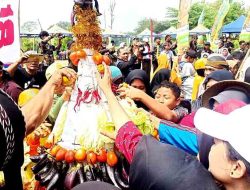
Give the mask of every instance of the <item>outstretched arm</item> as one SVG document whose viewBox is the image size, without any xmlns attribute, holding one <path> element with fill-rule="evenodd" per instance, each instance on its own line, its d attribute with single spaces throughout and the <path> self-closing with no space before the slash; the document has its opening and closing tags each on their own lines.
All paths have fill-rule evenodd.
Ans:
<svg viewBox="0 0 250 190">
<path fill-rule="evenodd" d="M 53 101 L 53 96 L 56 91 L 61 89 L 62 87 L 63 89 L 62 82 L 62 77 L 65 76 L 70 79 L 75 80 L 76 78 L 76 72 L 71 69 L 66 68 L 58 70 L 56 73 L 54 73 L 50 79 L 39 92 L 38 94 L 23 107 L 21 109 L 25 119 L 27 135 L 31 132 L 44 121 L 48 114 L 51 108 Z"/>
<path fill-rule="evenodd" d="M 136 147 L 142 136 L 141 132 L 138 130 L 134 123 L 133 124 L 123 108 L 121 106 L 117 100 L 111 89 L 111 75 L 109 70 L 105 64 L 105 72 L 103 77 L 102 80 L 100 76 L 97 72 L 97 77 L 98 83 L 100 87 L 104 93 L 108 101 L 108 103 L 110 111 L 115 127 L 118 132 L 116 138 L 115 143 L 120 152 L 122 152 L 130 164 L 132 162 L 133 156 L 136 149 Z"/>
<path fill-rule="evenodd" d="M 158 102 L 158 101 L 151 97 L 141 90 L 135 88 L 131 86 L 127 86 L 129 87 L 123 87 L 118 90 L 121 94 L 121 96 L 127 96 L 134 100 L 140 101 L 150 109 L 158 118 L 163 119 L 174 122 L 177 122 L 178 120 L 177 113 L 176 115 L 175 111 L 171 110 L 166 106 Z"/>
</svg>

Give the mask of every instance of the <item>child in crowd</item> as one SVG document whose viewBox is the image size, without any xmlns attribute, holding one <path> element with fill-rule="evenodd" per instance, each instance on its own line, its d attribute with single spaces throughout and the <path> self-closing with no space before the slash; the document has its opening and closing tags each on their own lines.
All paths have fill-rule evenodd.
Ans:
<svg viewBox="0 0 250 190">
<path fill-rule="evenodd" d="M 152 113 L 158 117 L 162 119 L 163 119 L 177 123 L 186 115 L 188 114 L 188 109 L 184 108 L 180 106 L 181 101 L 180 98 L 181 91 L 179 87 L 175 84 L 167 81 L 163 81 L 159 87 L 155 90 L 155 99 L 151 97 L 141 90 L 135 88 L 131 86 L 126 87 L 122 87 L 117 91 L 119 91 L 121 96 L 124 97 L 128 97 L 134 100 L 140 101 L 147 106 Z"/>
</svg>

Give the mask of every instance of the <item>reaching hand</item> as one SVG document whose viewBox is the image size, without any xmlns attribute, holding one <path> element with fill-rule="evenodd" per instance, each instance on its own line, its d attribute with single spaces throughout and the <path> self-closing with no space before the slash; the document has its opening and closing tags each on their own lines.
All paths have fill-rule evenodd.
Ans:
<svg viewBox="0 0 250 190">
<path fill-rule="evenodd" d="M 110 91 L 112 91 L 111 88 L 111 73 L 109 69 L 105 63 L 104 66 L 104 74 L 102 78 L 101 77 L 98 71 L 96 74 L 97 80 L 99 86 L 102 90 L 105 94 L 106 93 Z"/>
<path fill-rule="evenodd" d="M 22 55 L 17 61 L 20 65 L 21 64 L 25 63 L 25 61 L 27 61 L 30 55 L 29 53 L 26 53 Z"/>
<path fill-rule="evenodd" d="M 128 87 L 122 87 L 117 90 L 117 92 L 119 92 L 121 97 L 128 97 L 134 100 L 139 100 L 141 96 L 141 93 L 142 91 L 131 86 L 126 86 Z"/>
<path fill-rule="evenodd" d="M 64 69 L 60 69 L 55 72 L 52 76 L 49 81 L 51 83 L 55 86 L 55 93 L 57 93 L 61 92 L 65 89 L 65 85 L 63 85 L 63 76 L 66 76 L 69 80 L 74 81 L 76 80 L 77 76 L 76 72 L 72 69 L 68 68 L 62 68 Z"/>
</svg>

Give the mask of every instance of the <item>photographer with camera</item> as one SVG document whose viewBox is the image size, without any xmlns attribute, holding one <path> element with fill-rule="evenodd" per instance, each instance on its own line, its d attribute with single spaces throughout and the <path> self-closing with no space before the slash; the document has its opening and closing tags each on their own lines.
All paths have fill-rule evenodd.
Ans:
<svg viewBox="0 0 250 190">
<path fill-rule="evenodd" d="M 140 67 L 141 65 L 137 63 L 137 61 L 139 53 L 139 49 L 136 45 L 135 47 L 134 45 L 131 55 L 129 60 L 129 55 L 130 53 L 127 47 L 122 47 L 117 50 L 117 62 L 115 64 L 121 71 L 125 79 L 127 76 L 130 72 L 131 71 L 135 69 L 140 69 Z"/>
<path fill-rule="evenodd" d="M 54 61 L 54 57 L 53 52 L 55 51 L 59 52 L 62 44 L 61 40 L 65 37 L 64 35 L 60 34 L 54 34 L 48 35 L 50 34 L 46 31 L 42 31 L 41 33 L 40 31 L 39 37 L 41 38 L 41 42 L 39 44 L 39 48 L 38 46 L 39 52 L 40 52 L 44 55 L 45 59 L 45 64 L 49 65 L 53 63 Z M 55 37 L 58 37 L 58 44 L 55 48 L 55 46 L 50 44 L 49 41 Z"/>
</svg>

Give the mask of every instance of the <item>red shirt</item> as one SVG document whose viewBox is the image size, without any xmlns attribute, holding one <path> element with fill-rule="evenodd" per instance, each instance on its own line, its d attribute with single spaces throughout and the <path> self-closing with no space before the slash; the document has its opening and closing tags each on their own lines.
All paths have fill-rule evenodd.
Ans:
<svg viewBox="0 0 250 190">
<path fill-rule="evenodd" d="M 130 121 L 126 123 L 119 129 L 115 142 L 116 146 L 119 150 L 123 154 L 130 164 L 131 164 L 134 154 L 136 147 L 138 143 L 141 139 L 143 135 L 141 133 L 133 122 Z"/>
</svg>

